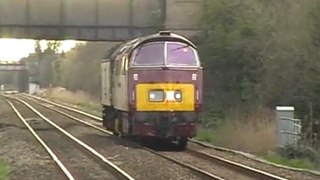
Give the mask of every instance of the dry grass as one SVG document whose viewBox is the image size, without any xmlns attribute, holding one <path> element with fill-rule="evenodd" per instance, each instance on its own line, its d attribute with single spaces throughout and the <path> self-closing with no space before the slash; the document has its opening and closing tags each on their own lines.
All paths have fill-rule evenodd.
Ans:
<svg viewBox="0 0 320 180">
<path fill-rule="evenodd" d="M 90 96 L 86 93 L 82 91 L 78 91 L 74 92 L 67 90 L 64 88 L 60 87 L 56 87 L 54 88 L 50 88 L 43 91 L 42 92 L 43 94 L 41 95 L 45 95 L 47 97 L 53 98 L 59 100 L 69 103 L 76 104 L 88 102 L 92 101 L 92 97 Z"/>
<path fill-rule="evenodd" d="M 225 122 L 221 123 L 217 129 L 211 130 L 205 130 L 206 134 L 207 134 L 205 138 L 209 139 L 213 143 L 221 146 L 239 150 L 256 154 L 261 155 L 267 154 L 270 150 L 274 150 L 276 146 L 276 136 L 275 131 L 276 129 L 275 116 L 273 111 L 266 109 L 259 109 L 253 112 L 246 114 L 239 112 L 235 112 L 230 115 Z M 204 136 L 202 131 L 202 136 Z"/>
<path fill-rule="evenodd" d="M 82 91 L 79 91 L 73 92 L 61 87 L 56 87 L 54 88 L 43 89 L 36 95 L 43 97 L 49 98 L 53 100 L 70 104 L 75 105 L 90 111 L 98 111 L 98 113 L 101 109 L 100 100 L 91 96 L 87 93 Z"/>
</svg>

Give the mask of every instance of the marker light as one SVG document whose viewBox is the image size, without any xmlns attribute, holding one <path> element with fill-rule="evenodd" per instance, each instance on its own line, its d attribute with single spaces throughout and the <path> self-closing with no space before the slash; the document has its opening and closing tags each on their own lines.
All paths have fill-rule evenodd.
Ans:
<svg viewBox="0 0 320 180">
<path fill-rule="evenodd" d="M 138 74 L 133 74 L 133 80 L 137 81 L 138 79 Z"/>
<path fill-rule="evenodd" d="M 199 91 L 197 89 L 196 94 L 196 98 L 198 102 L 199 99 Z"/>
<path fill-rule="evenodd" d="M 132 91 L 132 101 L 135 101 L 135 91 Z"/>
<path fill-rule="evenodd" d="M 192 76 L 192 80 L 195 81 L 197 80 L 197 74 L 194 74 L 193 72 Z"/>
</svg>

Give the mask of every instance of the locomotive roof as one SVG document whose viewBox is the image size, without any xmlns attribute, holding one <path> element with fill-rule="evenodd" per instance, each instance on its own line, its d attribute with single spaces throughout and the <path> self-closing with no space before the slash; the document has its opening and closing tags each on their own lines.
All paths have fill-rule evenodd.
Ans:
<svg viewBox="0 0 320 180">
<path fill-rule="evenodd" d="M 131 52 L 136 48 L 141 45 L 149 42 L 162 41 L 176 41 L 185 43 L 195 49 L 197 49 L 197 47 L 191 41 L 184 37 L 180 35 L 166 31 L 160 31 L 160 32 L 150 35 L 139 37 L 129 41 L 122 43 L 117 46 L 113 48 L 109 51 L 109 56 L 114 56 L 111 54 L 116 54 L 126 52 Z"/>
<path fill-rule="evenodd" d="M 138 46 L 145 43 L 157 41 L 178 41 L 183 42 L 191 46 L 196 49 L 196 47 L 191 41 L 184 37 L 180 35 L 172 33 L 168 31 L 161 31 L 158 33 L 154 34 L 137 38 L 133 40 L 128 42 L 128 45 L 132 44 L 133 41 L 133 48 L 137 47 Z"/>
</svg>

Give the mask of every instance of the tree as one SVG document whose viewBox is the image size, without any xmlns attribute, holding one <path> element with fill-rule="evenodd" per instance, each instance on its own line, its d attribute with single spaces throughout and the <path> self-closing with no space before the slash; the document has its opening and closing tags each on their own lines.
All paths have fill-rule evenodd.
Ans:
<svg viewBox="0 0 320 180">
<path fill-rule="evenodd" d="M 215 109 L 219 108 L 224 112 L 230 109 L 240 107 L 246 107 L 267 106 L 273 108 L 277 105 L 294 105 L 298 107 L 299 114 L 306 114 L 308 110 L 308 102 L 318 102 L 319 92 L 319 56 L 317 43 L 320 39 L 320 19 L 319 2 L 312 0 L 307 2 L 303 2 L 296 0 L 284 1 L 268 0 L 216 0 L 208 2 L 207 11 L 204 15 L 204 35 L 203 40 L 200 46 L 200 52 L 205 70 L 205 94 L 211 101 L 205 101 L 206 104 L 210 103 Z"/>
</svg>

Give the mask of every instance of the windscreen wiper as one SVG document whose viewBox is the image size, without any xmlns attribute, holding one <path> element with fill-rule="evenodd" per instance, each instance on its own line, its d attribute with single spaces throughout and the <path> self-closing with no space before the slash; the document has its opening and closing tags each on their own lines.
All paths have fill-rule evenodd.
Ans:
<svg viewBox="0 0 320 180">
<path fill-rule="evenodd" d="M 186 48 L 191 46 L 189 45 L 185 45 L 171 50 L 172 51 L 180 50 L 181 49 Z"/>
</svg>

